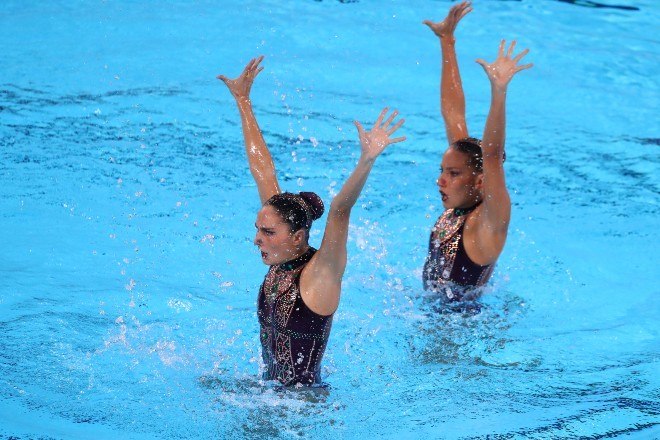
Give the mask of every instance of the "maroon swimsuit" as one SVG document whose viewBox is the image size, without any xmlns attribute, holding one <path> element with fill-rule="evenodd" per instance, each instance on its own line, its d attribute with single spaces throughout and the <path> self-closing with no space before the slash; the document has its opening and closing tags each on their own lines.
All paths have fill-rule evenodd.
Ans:
<svg viewBox="0 0 660 440">
<path fill-rule="evenodd" d="M 258 300 L 258 317 L 261 329 L 260 334 L 263 361 L 267 369 L 263 376 L 264 380 L 277 380 L 286 386 L 298 384 L 311 385 L 320 383 L 320 365 L 330 332 L 332 321 L 332 315 L 326 316 L 318 315 L 307 307 L 301 297 L 299 283 L 302 270 L 317 250 L 311 247 L 306 253 L 295 259 L 279 265 L 271 266 L 260 289 Z"/>
<path fill-rule="evenodd" d="M 431 232 L 428 253 L 423 271 L 423 277 L 424 289 L 442 292 L 451 300 L 457 300 L 466 299 L 460 288 L 452 290 L 452 282 L 459 287 L 482 286 L 487 282 L 493 272 L 494 264 L 482 266 L 475 263 L 469 258 L 465 250 L 463 239 L 463 231 L 466 217 L 476 206 L 466 210 L 447 209 L 436 223 Z"/>
</svg>

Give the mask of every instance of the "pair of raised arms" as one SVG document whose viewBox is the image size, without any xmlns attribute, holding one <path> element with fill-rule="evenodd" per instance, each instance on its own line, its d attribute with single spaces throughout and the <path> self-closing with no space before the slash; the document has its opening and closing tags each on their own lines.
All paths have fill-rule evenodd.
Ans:
<svg viewBox="0 0 660 440">
<path fill-rule="evenodd" d="M 366 181 L 376 159 L 388 145 L 404 141 L 406 137 L 393 137 L 394 133 L 403 125 L 404 120 L 394 121 L 398 113 L 395 109 L 388 117 L 389 109 L 384 109 L 370 130 L 366 131 L 359 122 L 355 121 L 361 145 L 361 153 L 358 163 L 340 191 L 332 201 L 322 242 L 318 250 L 302 271 L 300 281 L 300 291 L 305 304 L 313 311 L 322 315 L 333 314 L 338 305 L 341 287 L 341 280 L 345 269 L 347 257 L 346 246 L 350 213 Z M 250 61 L 240 75 L 233 80 L 222 75 L 218 76 L 227 86 L 235 99 L 239 110 L 250 171 L 257 185 L 262 205 L 274 195 L 281 192 L 272 158 L 264 140 L 253 111 L 249 96 L 254 79 L 264 69 L 260 65 L 263 55 Z"/>
<path fill-rule="evenodd" d="M 394 121 L 398 114 L 396 110 L 389 114 L 387 107 L 381 113 L 370 130 L 365 130 L 359 122 L 355 121 L 361 145 L 361 154 L 358 163 L 341 190 L 333 200 L 329 212 L 323 239 L 318 251 L 302 272 L 300 282 L 300 290 L 306 305 L 319 314 L 326 315 L 333 313 L 338 305 L 342 278 L 346 264 L 346 246 L 350 213 L 364 185 L 376 159 L 388 145 L 404 141 L 406 137 L 392 137 L 403 124 L 405 120 Z M 262 205 L 274 195 L 281 192 L 271 155 L 266 145 L 253 112 L 249 96 L 255 78 L 263 69 L 261 56 L 251 60 L 237 78 L 231 80 L 223 75 L 218 76 L 227 86 L 235 99 L 239 110 L 250 170 L 257 185 Z M 500 177 L 501 162 L 491 167 L 486 164 L 493 162 L 504 144 L 504 104 L 507 85 L 515 73 L 528 68 L 532 65 L 517 65 L 527 50 L 512 58 L 515 42 L 507 50 L 502 40 L 496 61 L 490 64 L 480 59 L 476 61 L 484 68 L 492 85 L 493 99 L 483 139 L 484 167 L 485 174 L 493 174 L 489 187 L 494 188 L 495 194 L 485 194 L 499 200 L 498 187 L 506 193 L 502 172 Z M 442 44 L 451 43 L 451 50 L 443 51 L 443 69 L 441 93 L 441 105 L 450 143 L 467 136 L 464 99 L 453 48 L 453 33 L 459 20 L 471 11 L 470 2 L 463 2 L 453 7 L 444 21 L 436 23 L 428 21 L 424 22 L 440 37 Z M 447 76 L 444 68 L 446 60 L 451 65 Z M 491 224 L 498 223 L 494 218 Z"/>
</svg>

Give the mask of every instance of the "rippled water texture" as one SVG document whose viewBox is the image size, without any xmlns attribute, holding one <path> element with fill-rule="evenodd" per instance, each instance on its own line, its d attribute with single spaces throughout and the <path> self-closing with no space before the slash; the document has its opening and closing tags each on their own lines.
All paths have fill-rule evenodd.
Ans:
<svg viewBox="0 0 660 440">
<path fill-rule="evenodd" d="M 489 287 L 479 302 L 449 307 L 421 290 L 421 272 L 429 231 L 442 208 L 434 183 L 445 142 L 438 106 L 439 44 L 420 21 L 443 17 L 451 2 L 419 0 L 400 2 L 299 1 L 295 2 L 3 2 L 0 6 L 0 244 L 0 439 L 177 438 L 366 438 L 583 439 L 660 437 L 658 223 L 660 186 L 658 121 L 660 46 L 657 35 L 660 7 L 655 1 L 478 1 L 457 35 L 471 134 L 480 135 L 489 101 L 487 80 L 474 58 L 494 59 L 499 38 L 518 39 L 536 66 L 515 78 L 509 92 L 506 173 L 515 208 L 508 242 Z M 379 160 L 353 213 L 343 294 L 324 361 L 323 377 L 330 387 L 322 390 L 284 390 L 259 380 L 260 358 L 255 305 L 257 289 L 266 271 L 251 241 L 258 196 L 246 166 L 238 117 L 231 98 L 214 75 L 236 75 L 250 57 L 265 53 L 264 69 L 253 89 L 253 102 L 285 190 L 316 190 L 328 204 L 359 157 L 353 120 L 372 121 L 384 105 L 396 106 L 406 118 L 407 143 L 392 146 Z M 318 246 L 324 217 L 312 232 L 312 243 Z"/>
</svg>

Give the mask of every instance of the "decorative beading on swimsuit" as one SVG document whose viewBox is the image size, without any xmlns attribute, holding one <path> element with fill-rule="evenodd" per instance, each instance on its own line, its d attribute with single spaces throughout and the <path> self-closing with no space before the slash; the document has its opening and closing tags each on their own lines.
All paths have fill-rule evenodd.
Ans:
<svg viewBox="0 0 660 440">
<path fill-rule="evenodd" d="M 450 284 L 457 284 L 461 286 L 480 286 L 486 283 L 492 273 L 494 265 L 481 266 L 469 259 L 463 245 L 463 230 L 467 216 L 476 206 L 465 210 L 449 209 L 443 213 L 432 229 L 429 244 L 429 249 L 423 272 L 424 289 L 444 292 L 449 300 L 461 299 L 465 296 L 452 290 Z"/>
<path fill-rule="evenodd" d="M 263 377 L 268 380 L 277 380 L 286 386 L 298 383 L 309 385 L 320 382 L 320 364 L 330 332 L 332 316 L 324 316 L 316 314 L 305 305 L 300 293 L 299 280 L 301 272 L 317 250 L 311 248 L 306 253 L 294 260 L 270 268 L 261 287 L 258 302 L 258 315 L 261 328 L 262 357 L 267 369 Z"/>
<path fill-rule="evenodd" d="M 454 215 L 453 210 L 448 210 L 438 219 L 431 232 L 431 240 L 429 253 L 433 249 L 437 250 L 439 259 L 437 257 L 436 266 L 443 269 L 438 271 L 443 281 L 449 281 L 451 272 L 458 249 L 458 242 L 461 237 L 457 233 L 462 227 L 465 220 L 465 216 Z M 425 274 L 431 269 L 425 268 Z"/>
</svg>

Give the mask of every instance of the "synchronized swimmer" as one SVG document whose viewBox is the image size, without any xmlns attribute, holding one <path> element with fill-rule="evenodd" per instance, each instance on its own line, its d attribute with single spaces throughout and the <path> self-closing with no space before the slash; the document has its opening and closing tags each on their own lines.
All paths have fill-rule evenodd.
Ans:
<svg viewBox="0 0 660 440">
<path fill-rule="evenodd" d="M 388 145 L 404 141 L 405 137 L 391 137 L 403 125 L 404 119 L 393 122 L 399 112 L 383 109 L 370 131 L 366 131 L 359 122 L 355 121 L 361 146 L 361 155 L 355 168 L 331 203 L 323 238 L 318 251 L 308 244 L 309 231 L 313 221 L 323 215 L 324 205 L 319 196 L 310 192 L 293 193 L 281 192 L 272 158 L 258 125 L 249 96 L 253 81 L 260 71 L 263 56 L 250 61 L 240 76 L 233 80 L 221 75 L 217 77 L 227 85 L 235 100 L 240 114 L 249 167 L 257 186 L 262 207 L 257 214 L 255 244 L 261 252 L 262 262 L 271 266 L 261 286 L 258 297 L 258 314 L 263 361 L 266 367 L 263 379 L 276 380 L 285 385 L 316 385 L 321 383 L 320 366 L 331 328 L 333 315 L 339 304 L 342 279 L 347 261 L 346 247 L 350 214 L 377 158 Z"/>
<path fill-rule="evenodd" d="M 290 193 L 281 191 L 272 158 L 253 112 L 250 93 L 254 80 L 263 69 L 261 56 L 250 61 L 235 80 L 219 75 L 234 97 L 240 116 L 249 168 L 257 185 L 261 206 L 255 222 L 256 232 L 254 243 L 260 250 L 263 263 L 270 266 L 259 291 L 257 305 L 265 380 L 275 380 L 286 386 L 313 386 L 321 383 L 320 366 L 330 333 L 333 316 L 339 305 L 342 279 L 347 263 L 347 242 L 350 213 L 362 190 L 377 158 L 388 145 L 404 141 L 405 137 L 392 137 L 405 121 L 397 120 L 398 112 L 384 109 L 368 132 L 356 121 L 361 153 L 357 165 L 331 203 L 323 238 L 318 250 L 309 245 L 309 232 L 313 221 L 321 217 L 325 206 L 317 194 L 310 192 Z M 439 38 L 442 50 L 441 107 L 450 146 L 444 154 L 438 184 L 445 211 L 432 229 L 429 250 L 423 273 L 424 288 L 436 291 L 450 299 L 465 299 L 459 287 L 484 285 L 488 279 L 506 240 L 511 205 L 504 180 L 503 160 L 504 156 L 505 101 L 508 83 L 516 73 L 532 65 L 517 65 L 527 50 L 512 58 L 515 42 L 507 50 L 502 40 L 497 58 L 492 64 L 479 59 L 490 81 L 492 94 L 491 105 L 482 141 L 469 137 L 465 120 L 465 102 L 454 47 L 454 31 L 458 22 L 472 9 L 469 1 L 453 6 L 443 22 L 424 21 Z"/>
<path fill-rule="evenodd" d="M 440 22 L 423 21 L 439 37 L 442 55 L 441 70 L 440 104 L 449 147 L 444 153 L 437 182 L 445 211 L 437 221 L 431 232 L 428 253 L 423 271 L 424 289 L 436 291 L 450 300 L 473 299 L 480 291 L 467 287 L 484 285 L 491 276 L 496 261 L 503 249 L 506 240 L 510 218 L 511 202 L 506 186 L 503 163 L 505 158 L 505 103 L 508 84 L 517 72 L 530 68 L 533 64 L 519 65 L 519 61 L 528 53 L 527 48 L 514 57 L 515 40 L 507 50 L 505 40 L 501 41 L 497 58 L 491 64 L 481 59 L 476 60 L 484 69 L 491 84 L 491 102 L 482 140 L 469 137 L 465 114 L 465 99 L 455 51 L 454 31 L 459 21 L 472 10 L 471 3 L 466 1 L 452 7 L 444 20 Z"/>
</svg>

